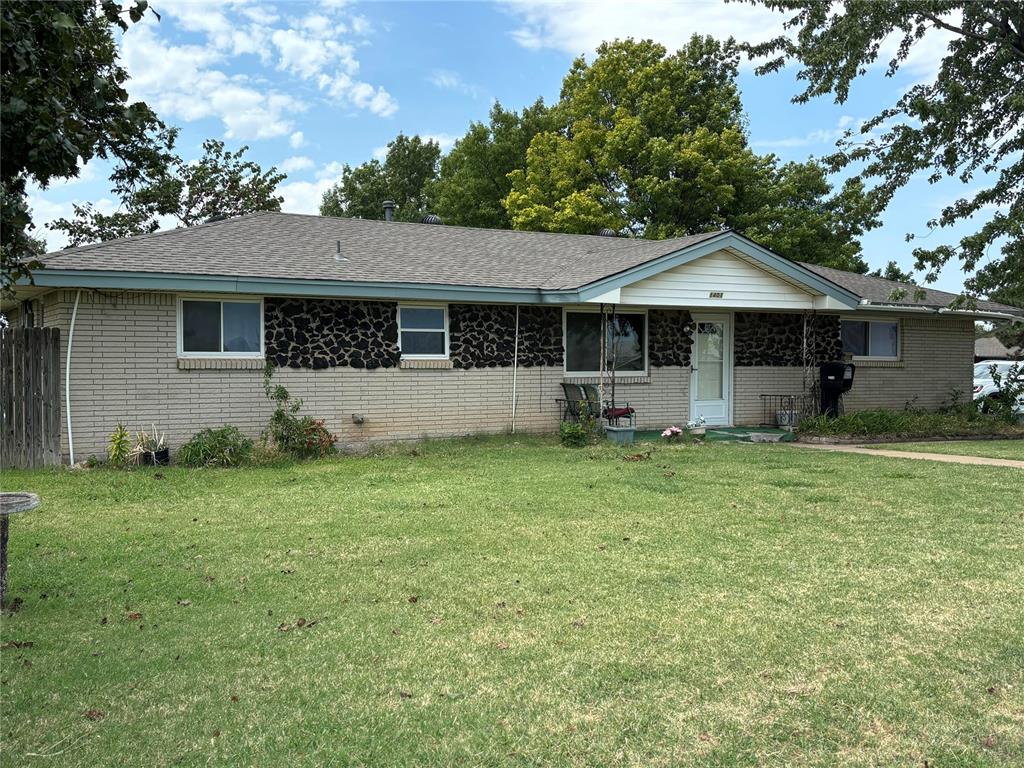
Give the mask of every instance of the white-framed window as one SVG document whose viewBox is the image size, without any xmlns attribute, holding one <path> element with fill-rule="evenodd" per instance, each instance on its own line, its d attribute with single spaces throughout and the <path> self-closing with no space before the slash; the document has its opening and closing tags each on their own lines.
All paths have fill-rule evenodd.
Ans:
<svg viewBox="0 0 1024 768">
<path fill-rule="evenodd" d="M 615 372 L 636 375 L 647 375 L 647 312 L 642 310 L 632 310 L 607 315 L 605 350 L 606 354 L 606 370 L 611 370 L 614 364 Z M 563 338 L 565 353 L 564 372 L 569 375 L 600 375 L 601 337 L 601 316 L 599 310 L 573 310 L 565 309 L 563 320 Z"/>
<path fill-rule="evenodd" d="M 899 359 L 901 348 L 900 325 L 897 320 L 866 321 L 843 318 L 841 322 L 842 353 L 851 355 L 855 358 L 868 359 L 893 360 Z"/>
<path fill-rule="evenodd" d="M 243 300 L 179 296 L 177 316 L 178 355 L 185 357 L 263 357 L 264 350 L 263 299 Z"/>
<path fill-rule="evenodd" d="M 408 359 L 447 359 L 449 355 L 448 306 L 400 304 L 398 309 L 399 345 L 402 357 Z"/>
</svg>

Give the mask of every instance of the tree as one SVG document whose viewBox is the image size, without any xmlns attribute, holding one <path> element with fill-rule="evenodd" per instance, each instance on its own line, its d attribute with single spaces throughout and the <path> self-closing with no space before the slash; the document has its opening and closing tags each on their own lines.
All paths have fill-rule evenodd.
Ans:
<svg viewBox="0 0 1024 768">
<path fill-rule="evenodd" d="M 97 212 L 91 204 L 74 205 L 74 219 L 60 219 L 50 224 L 52 228 L 65 231 L 72 246 L 151 232 L 159 229 L 160 217 L 172 217 L 185 228 L 213 220 L 260 211 L 279 211 L 283 198 L 275 194 L 276 186 L 287 177 L 274 167 L 265 171 L 254 161 L 243 159 L 248 147 L 244 146 L 234 152 L 226 150 L 223 142 L 210 139 L 203 143 L 204 154 L 197 162 L 187 162 L 176 156 L 170 159 L 167 168 L 156 178 L 139 188 L 124 190 L 121 209 L 108 215 Z"/>
<path fill-rule="evenodd" d="M 346 164 L 343 168 L 341 180 L 324 193 L 320 208 L 321 215 L 377 219 L 383 219 L 383 202 L 388 199 L 396 203 L 396 219 L 407 221 L 418 221 L 431 210 L 430 192 L 432 184 L 437 178 L 440 155 L 440 145 L 434 140 L 423 141 L 419 136 L 408 137 L 400 133 L 387 147 L 387 152 L 383 163 L 375 159 L 354 168 Z"/>
<path fill-rule="evenodd" d="M 577 58 L 564 81 L 560 101 L 553 110 L 554 128 L 536 135 L 529 146 L 526 168 L 510 173 L 511 189 L 504 202 L 513 228 L 594 233 L 604 226 L 636 237 L 663 238 L 736 227 L 790 258 L 866 272 L 856 237 L 877 223 L 858 184 L 847 185 L 835 196 L 822 168 L 815 163 L 780 165 L 775 155 L 758 155 L 750 148 L 737 84 L 739 52 L 735 42 L 695 36 L 681 49 L 670 56 L 664 47 L 651 41 L 628 40 L 602 44 L 592 64 Z"/>
<path fill-rule="evenodd" d="M 31 233 L 34 226 L 27 202 L 27 186 L 30 181 L 45 188 L 53 179 L 77 176 L 80 165 L 96 157 L 117 161 L 112 180 L 128 188 L 160 173 L 166 162 L 163 126 L 145 103 L 130 103 L 124 85 L 128 74 L 119 65 L 113 27 L 127 30 L 130 23 L 139 21 L 148 8 L 146 0 L 134 0 L 124 10 L 116 0 L 70 0 L 60 3 L 10 1 L 0 4 L 0 139 L 3 161 L 0 171 L 0 260 L 2 264 L 0 288 L 7 295 L 17 279 L 30 276 L 39 242 Z"/>
<path fill-rule="evenodd" d="M 1024 289 L 1024 106 L 1024 12 L 1019 0 L 949 0 L 870 2 L 863 0 L 837 5 L 826 0 L 750 0 L 791 15 L 785 25 L 791 33 L 746 49 L 752 57 L 773 57 L 758 67 L 757 73 L 776 72 L 793 59 L 803 67 L 797 74 L 807 87 L 793 98 L 799 104 L 830 93 L 840 105 L 846 101 L 854 81 L 888 51 L 887 40 L 896 41 L 885 75 L 894 76 L 925 38 L 940 30 L 951 38 L 934 79 L 911 86 L 896 102 L 845 135 L 827 161 L 831 169 L 859 168 L 858 178 L 875 184 L 871 195 L 879 211 L 918 173 L 925 173 L 931 183 L 953 177 L 965 184 L 965 193 L 926 224 L 929 230 L 942 229 L 976 217 L 982 224 L 954 245 L 914 248 L 915 268 L 927 271 L 926 280 L 933 281 L 944 264 L 958 261 L 968 276 L 964 284 L 970 294 L 1004 295 L 1004 300 L 1020 302 Z"/>
<path fill-rule="evenodd" d="M 519 112 L 504 109 L 498 102 L 493 105 L 488 124 L 474 122 L 463 137 L 457 141 L 451 151 L 441 160 L 439 176 L 430 193 L 436 211 L 447 223 L 466 226 L 508 229 L 511 225 L 503 202 L 511 190 L 511 181 L 507 175 L 513 171 L 525 169 L 528 148 L 535 135 L 552 127 L 551 110 L 539 98 L 535 103 Z"/>
<path fill-rule="evenodd" d="M 884 270 L 880 268 L 868 274 L 875 277 L 879 277 L 888 280 L 907 283 L 914 283 L 914 277 L 913 273 L 902 270 L 899 266 L 896 261 L 889 260 Z"/>
</svg>

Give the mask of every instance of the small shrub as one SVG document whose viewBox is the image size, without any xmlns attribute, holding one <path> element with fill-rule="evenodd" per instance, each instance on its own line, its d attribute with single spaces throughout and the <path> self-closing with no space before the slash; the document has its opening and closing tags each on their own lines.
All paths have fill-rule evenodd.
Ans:
<svg viewBox="0 0 1024 768">
<path fill-rule="evenodd" d="M 177 458 L 179 463 L 191 467 L 235 466 L 249 462 L 253 449 L 253 441 L 245 436 L 235 426 L 225 426 L 217 429 L 205 429 L 197 433 L 178 450 Z"/>
<path fill-rule="evenodd" d="M 920 410 L 868 410 L 855 412 L 832 418 L 823 415 L 803 420 L 796 430 L 803 435 L 850 437 L 944 437 L 1012 434 L 1020 430 L 995 416 L 980 413 L 972 403 L 965 403 L 955 408 L 947 407 L 940 411 L 932 412 Z"/>
<path fill-rule="evenodd" d="M 1024 369 L 1020 363 L 1013 364 L 1004 376 L 999 373 L 997 366 L 991 365 L 990 373 L 996 392 L 986 397 L 982 404 L 985 411 L 1008 423 L 1016 423 L 1018 416 L 1016 412 L 1016 402 L 1024 393 Z"/>
<path fill-rule="evenodd" d="M 562 421 L 560 424 L 559 433 L 561 444 L 566 447 L 577 448 L 583 447 L 592 442 L 593 436 L 583 423 L 571 421 Z"/>
<path fill-rule="evenodd" d="M 286 387 L 272 384 L 274 367 L 269 361 L 264 370 L 264 387 L 267 398 L 277 405 L 269 421 L 268 428 L 269 437 L 281 452 L 296 458 L 319 458 L 334 452 L 337 438 L 328 430 L 323 420 L 315 419 L 310 416 L 299 416 L 298 412 L 302 406 L 302 399 L 292 398 Z"/>
<path fill-rule="evenodd" d="M 108 455 L 109 462 L 113 467 L 120 468 L 127 465 L 132 455 L 132 447 L 130 439 L 130 434 L 123 424 L 118 423 L 114 431 L 110 436 L 109 440 Z"/>
</svg>

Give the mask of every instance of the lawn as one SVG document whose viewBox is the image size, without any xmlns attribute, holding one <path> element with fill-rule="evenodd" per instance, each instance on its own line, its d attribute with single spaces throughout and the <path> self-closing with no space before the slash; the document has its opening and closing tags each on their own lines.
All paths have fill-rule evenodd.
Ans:
<svg viewBox="0 0 1024 768">
<path fill-rule="evenodd" d="M 4 472 L 3 487 L 39 492 L 44 506 L 11 524 L 11 593 L 21 604 L 2 625 L 2 762 L 3 766 L 581 765 L 665 766 L 842 765 L 1019 766 L 1024 744 L 1024 525 L 1018 470 L 915 462 L 760 445 L 658 446 L 648 460 L 625 461 L 626 450 L 605 447 L 570 450 L 542 438 L 496 438 L 432 444 L 373 456 L 256 469 Z"/>
<path fill-rule="evenodd" d="M 1015 439 L 1011 440 L 981 440 L 914 442 L 872 445 L 867 447 L 899 450 L 1007 459 L 1024 460 L 1024 439 Z"/>
</svg>

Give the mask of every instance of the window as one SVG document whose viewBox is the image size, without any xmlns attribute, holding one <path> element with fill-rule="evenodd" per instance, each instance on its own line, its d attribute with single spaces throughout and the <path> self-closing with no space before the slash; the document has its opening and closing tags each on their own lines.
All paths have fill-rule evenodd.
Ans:
<svg viewBox="0 0 1024 768">
<path fill-rule="evenodd" d="M 890 359 L 897 359 L 899 355 L 899 323 L 895 321 L 857 321 L 843 319 L 841 323 L 841 336 L 843 353 L 859 357 Z"/>
<path fill-rule="evenodd" d="M 236 356 L 253 357 L 263 355 L 263 318 L 262 301 L 229 301 L 201 299 L 180 299 L 179 304 L 179 354 L 201 356 Z"/>
<path fill-rule="evenodd" d="M 448 325 L 447 311 L 445 307 L 415 306 L 399 306 L 399 345 L 403 358 L 448 358 Z"/>
<path fill-rule="evenodd" d="M 627 372 L 642 373 L 646 371 L 646 313 L 618 313 L 607 317 L 606 345 L 606 369 L 611 370 L 614 364 L 615 372 Z M 600 372 L 601 316 L 598 312 L 565 312 L 565 369 L 567 373 L 580 374 L 596 374 Z"/>
</svg>

